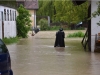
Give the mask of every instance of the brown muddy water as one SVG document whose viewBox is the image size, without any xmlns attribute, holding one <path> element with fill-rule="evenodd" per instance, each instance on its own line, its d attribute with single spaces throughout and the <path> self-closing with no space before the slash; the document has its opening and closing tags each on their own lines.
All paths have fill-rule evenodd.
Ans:
<svg viewBox="0 0 100 75">
<path fill-rule="evenodd" d="M 77 39 L 65 39 L 66 45 L 66 47 L 64 48 L 55 48 L 53 47 L 55 39 L 53 38 L 44 39 L 42 38 L 37 38 L 33 36 L 26 39 L 22 39 L 16 44 L 7 45 L 8 48 L 11 56 L 12 64 L 12 69 L 14 73 L 14 75 L 100 75 L 100 55 L 99 53 L 95 53 L 85 52 L 81 44 L 81 40 Z"/>
</svg>

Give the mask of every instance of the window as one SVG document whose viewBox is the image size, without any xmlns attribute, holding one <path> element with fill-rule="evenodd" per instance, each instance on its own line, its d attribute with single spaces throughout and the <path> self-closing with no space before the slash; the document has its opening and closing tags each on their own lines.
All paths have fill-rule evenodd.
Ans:
<svg viewBox="0 0 100 75">
<path fill-rule="evenodd" d="M 4 19 L 6 22 L 6 9 L 4 9 Z"/>
<path fill-rule="evenodd" d="M 14 10 L 13 13 L 13 22 L 14 20 L 14 16 L 15 18 L 14 14 Z"/>
<path fill-rule="evenodd" d="M 7 10 L 7 19 L 9 22 L 9 10 Z"/>
<path fill-rule="evenodd" d="M 12 14 L 10 9 L 10 21 L 12 21 Z"/>
<path fill-rule="evenodd" d="M 1 12 L 2 20 L 3 22 L 3 12 Z"/>
<path fill-rule="evenodd" d="M 16 10 L 15 12 L 15 21 L 16 19 Z"/>
</svg>

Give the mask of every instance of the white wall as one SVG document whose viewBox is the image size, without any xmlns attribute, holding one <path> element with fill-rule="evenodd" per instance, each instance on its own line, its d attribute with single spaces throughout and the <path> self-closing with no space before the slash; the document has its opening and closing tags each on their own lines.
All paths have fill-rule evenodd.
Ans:
<svg viewBox="0 0 100 75">
<path fill-rule="evenodd" d="M 0 37 L 2 37 L 3 34 L 1 33 L 2 31 L 1 32 L 2 28 L 2 23 L 1 23 L 3 21 L 4 25 L 4 37 L 8 37 L 6 38 L 12 37 L 16 37 L 17 33 L 16 32 L 16 22 L 15 17 L 16 19 L 17 11 L 15 9 L 7 7 L 1 6 L 0 7 L 0 11 L 3 12 L 3 20 L 2 21 L 0 21 Z M 6 21 L 5 18 L 4 9 L 6 9 Z M 11 10 L 11 15 L 10 13 Z M 15 14 L 16 11 L 16 16 Z M 9 12 L 9 16 L 8 14 Z M 8 11 L 8 12 L 7 13 L 7 11 Z M 8 20 L 8 18 L 9 18 L 9 19 Z"/>
<path fill-rule="evenodd" d="M 100 33 L 100 26 L 97 25 L 97 24 L 100 20 L 100 16 L 96 16 L 96 18 L 92 18 L 91 21 L 91 52 L 94 52 L 95 46 L 95 34 L 96 34 Z M 91 13 L 92 13 L 97 10 L 97 6 L 98 7 L 96 3 L 97 3 L 97 1 L 91 0 Z"/>
<path fill-rule="evenodd" d="M 12 37 L 16 37 L 16 22 L 14 21 L 5 21 L 4 24 L 4 37 L 8 37 L 6 38 Z"/>
<path fill-rule="evenodd" d="M 1 15 L 1 11 L 0 13 L 0 39 L 2 39 L 2 22 Z"/>
</svg>

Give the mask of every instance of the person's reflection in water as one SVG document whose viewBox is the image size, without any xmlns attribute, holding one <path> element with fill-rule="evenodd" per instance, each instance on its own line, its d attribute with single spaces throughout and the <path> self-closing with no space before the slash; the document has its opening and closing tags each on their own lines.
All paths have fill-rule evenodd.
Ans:
<svg viewBox="0 0 100 75">
<path fill-rule="evenodd" d="M 61 27 L 57 33 L 56 31 L 56 37 L 54 47 L 65 47 L 65 41 L 64 43 L 65 34 L 62 28 Z"/>
</svg>

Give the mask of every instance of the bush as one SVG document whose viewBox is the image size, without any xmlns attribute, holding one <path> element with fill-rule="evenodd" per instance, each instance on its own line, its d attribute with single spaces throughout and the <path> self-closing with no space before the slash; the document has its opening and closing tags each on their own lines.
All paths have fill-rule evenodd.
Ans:
<svg viewBox="0 0 100 75">
<path fill-rule="evenodd" d="M 84 30 L 86 28 L 84 27 L 78 27 L 80 28 L 76 28 L 76 30 Z"/>
<path fill-rule="evenodd" d="M 40 30 L 49 30 L 48 23 L 49 22 L 45 19 L 40 19 L 39 23 L 40 27 Z"/>
<path fill-rule="evenodd" d="M 17 37 L 12 37 L 8 38 L 3 38 L 3 40 L 5 44 L 9 44 L 18 42 L 19 38 Z"/>
<path fill-rule="evenodd" d="M 50 25 L 49 30 L 59 30 L 60 28 L 60 26 L 51 26 Z"/>
<path fill-rule="evenodd" d="M 68 35 L 67 37 L 84 37 L 84 33 L 80 31 L 75 33 L 69 34 Z"/>
<path fill-rule="evenodd" d="M 19 14 L 17 17 L 16 21 L 17 25 L 17 36 L 19 37 L 26 38 L 27 36 L 27 34 L 30 29 L 31 23 L 30 16 L 31 16 L 28 10 L 26 8 L 25 9 L 23 5 L 20 5 L 20 6 L 17 10 Z"/>
</svg>

